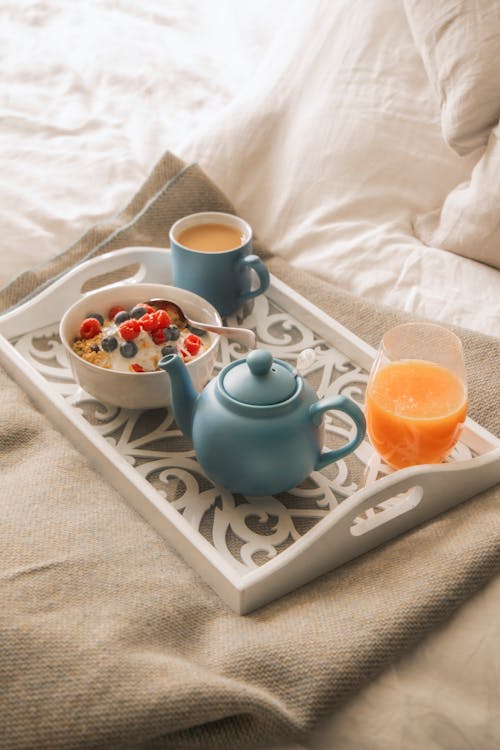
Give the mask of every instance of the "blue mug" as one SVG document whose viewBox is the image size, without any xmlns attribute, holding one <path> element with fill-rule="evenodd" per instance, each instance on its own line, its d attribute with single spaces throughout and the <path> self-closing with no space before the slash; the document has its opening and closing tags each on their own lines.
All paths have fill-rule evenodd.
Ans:
<svg viewBox="0 0 500 750">
<path fill-rule="evenodd" d="M 220 212 L 199 212 L 182 218 L 173 224 L 169 233 L 173 279 L 174 285 L 188 290 L 197 294 L 210 302 L 222 316 L 230 315 L 240 309 L 246 300 L 253 298 L 265 292 L 270 284 L 269 272 L 261 259 L 252 252 L 252 229 L 244 220 L 231 214 Z M 258 278 L 258 288 L 252 288 L 254 273 Z"/>
</svg>

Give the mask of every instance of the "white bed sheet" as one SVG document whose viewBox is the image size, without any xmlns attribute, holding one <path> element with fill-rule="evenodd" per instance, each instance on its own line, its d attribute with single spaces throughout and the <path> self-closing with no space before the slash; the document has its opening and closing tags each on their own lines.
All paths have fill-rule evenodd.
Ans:
<svg viewBox="0 0 500 750">
<path fill-rule="evenodd" d="M 260 234 L 266 244 L 295 265 L 327 279 L 359 296 L 425 317 L 490 333 L 500 334 L 500 276 L 495 268 L 424 244 L 415 237 L 411 222 L 419 215 L 441 206 L 448 192 L 468 179 L 482 151 L 461 158 L 446 145 L 441 132 L 439 104 L 416 48 L 400 0 L 379 0 L 371 4 L 361 0 L 317 0 L 306 5 L 300 1 L 290 13 L 250 86 L 196 136 L 188 136 L 179 153 L 198 160 Z"/>
<path fill-rule="evenodd" d="M 409 37 L 400 0 L 375 3 L 377 14 L 368 13 L 365 2 L 310 3 L 306 0 L 212 1 L 110 0 L 73 3 L 62 0 L 6 0 L 1 9 L 0 45 L 3 79 L 0 113 L 2 256 L 0 282 L 63 250 L 86 229 L 122 208 L 166 148 L 199 162 L 229 196 L 265 242 L 279 254 L 365 298 L 449 323 L 456 323 L 487 333 L 500 330 L 500 275 L 491 267 L 425 246 L 412 236 L 410 223 L 413 213 L 437 206 L 449 190 L 468 176 L 477 154 L 462 160 L 443 144 L 436 104 L 422 68 L 407 69 Z M 399 13 L 399 36 L 387 19 Z M 368 55 L 372 70 L 363 69 L 362 55 Z M 336 162 L 330 172 L 324 167 L 329 155 Z M 366 158 L 373 159 L 366 176 Z"/>
<path fill-rule="evenodd" d="M 0 286 L 20 272 L 64 250 L 88 228 L 113 215 L 127 203 L 165 150 L 175 151 L 182 140 L 224 107 L 251 77 L 256 61 L 265 51 L 289 6 L 285 0 L 247 2 L 226 0 L 168 0 L 5 0 L 0 6 L 0 59 L 1 69 L 0 124 L 0 218 L 2 228 Z"/>
<path fill-rule="evenodd" d="M 378 12 L 365 18 L 366 2 L 350 2 L 350 18 L 343 0 L 328 4 L 282 0 L 100 0 L 4 0 L 0 12 L 0 56 L 2 75 L 0 106 L 0 212 L 2 229 L 0 283 L 62 251 L 92 225 L 123 208 L 165 149 L 199 161 L 273 251 L 369 300 L 496 335 L 500 329 L 500 271 L 423 244 L 411 236 L 411 216 L 421 208 L 434 208 L 450 189 L 467 177 L 478 155 L 460 159 L 442 143 L 437 108 L 420 67 L 407 68 L 410 41 L 399 1 L 374 2 Z M 387 747 L 493 750 L 499 717 L 496 688 L 500 667 L 493 604 L 498 587 L 494 582 L 441 631 L 369 687 L 324 728 L 313 745 L 321 750 Z M 355 41 L 372 56 L 372 66 L 364 68 L 355 52 Z M 396 79 L 402 75 L 408 86 L 406 98 Z M 394 13 L 401 27 L 394 38 Z M 342 38 L 342 24 L 353 33 Z"/>
</svg>

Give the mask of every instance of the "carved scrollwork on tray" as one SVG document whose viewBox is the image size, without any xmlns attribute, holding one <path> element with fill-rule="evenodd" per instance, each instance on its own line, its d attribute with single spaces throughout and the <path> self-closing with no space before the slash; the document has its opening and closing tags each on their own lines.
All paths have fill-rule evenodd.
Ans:
<svg viewBox="0 0 500 750">
<path fill-rule="evenodd" d="M 340 503 L 359 489 L 391 470 L 378 460 L 366 439 L 353 453 L 320 472 L 314 472 L 297 488 L 275 496 L 254 498 L 235 495 L 215 485 L 205 476 L 198 463 L 191 443 L 179 432 L 170 409 L 140 412 L 117 408 L 98 402 L 82 390 L 74 380 L 55 325 L 21 336 L 14 344 L 18 352 L 51 384 L 52 388 L 81 414 L 118 454 L 125 458 L 150 485 L 239 572 L 243 573 L 260 566 L 280 553 L 308 531 Z M 306 325 L 265 296 L 260 296 L 243 322 L 229 318 L 228 325 L 242 324 L 256 331 L 258 346 L 269 349 L 274 356 L 295 365 L 301 352 L 308 349 L 315 355 L 302 373 L 320 397 L 342 393 L 362 406 L 368 373 Z M 342 412 L 327 412 L 324 418 L 326 448 L 336 448 L 351 438 L 355 428 Z M 241 345 L 221 336 L 216 370 L 247 354 Z M 449 460 L 464 460 L 472 456 L 469 448 L 459 443 Z M 392 508 L 390 500 L 377 512 Z"/>
</svg>

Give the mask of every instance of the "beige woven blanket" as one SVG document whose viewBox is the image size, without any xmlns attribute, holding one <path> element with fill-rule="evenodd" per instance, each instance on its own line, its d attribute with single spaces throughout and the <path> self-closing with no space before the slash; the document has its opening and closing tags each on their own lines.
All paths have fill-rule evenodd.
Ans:
<svg viewBox="0 0 500 750">
<path fill-rule="evenodd" d="M 439 624 L 498 571 L 500 552 L 498 528 L 500 493 L 499 486 L 460 505 L 456 509 L 247 616 L 239 618 L 125 502 L 31 403 L 15 383 L 0 371 L 0 455 L 1 479 L 0 574 L 0 746 L 6 750 L 115 748 L 232 749 L 271 746 L 275 741 L 301 739 L 325 716 Z M 47 265 L 29 272 L 0 292 L 0 310 L 7 309 L 80 260 L 129 245 L 166 246 L 170 223 L 195 210 L 233 210 L 227 200 L 196 166 L 187 166 L 167 153 L 130 205 L 112 222 L 96 226 L 67 251 Z M 260 248 L 272 272 L 374 346 L 385 329 L 403 317 L 366 303 L 293 269 Z M 500 340 L 459 330 L 466 351 L 471 397 L 470 416 L 495 434 L 499 433 Z"/>
</svg>

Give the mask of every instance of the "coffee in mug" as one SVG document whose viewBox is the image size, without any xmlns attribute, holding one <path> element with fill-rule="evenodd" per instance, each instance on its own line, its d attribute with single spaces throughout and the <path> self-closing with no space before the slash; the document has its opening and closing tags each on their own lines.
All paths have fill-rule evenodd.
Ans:
<svg viewBox="0 0 500 750">
<path fill-rule="evenodd" d="M 248 223 L 239 217 L 221 212 L 201 212 L 187 216 L 174 223 L 169 232 L 173 279 L 174 285 L 192 291 L 210 302 L 222 316 L 233 314 L 248 300 L 265 292 L 270 282 L 269 272 L 262 260 L 252 252 L 252 230 Z M 254 281 L 259 282 L 255 288 Z"/>
<path fill-rule="evenodd" d="M 188 248 L 204 252 L 220 252 L 237 248 L 244 242 L 245 238 L 241 231 L 228 225 L 213 223 L 197 224 L 182 231 L 178 237 L 178 242 Z"/>
</svg>

